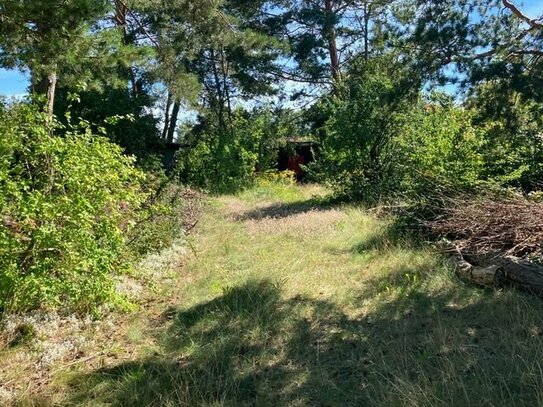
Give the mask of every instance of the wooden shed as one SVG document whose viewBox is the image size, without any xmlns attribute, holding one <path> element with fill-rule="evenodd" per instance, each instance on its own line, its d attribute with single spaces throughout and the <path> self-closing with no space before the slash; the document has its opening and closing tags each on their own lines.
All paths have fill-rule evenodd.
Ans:
<svg viewBox="0 0 543 407">
<path fill-rule="evenodd" d="M 285 147 L 280 148 L 278 158 L 278 170 L 281 171 L 289 170 L 294 172 L 298 181 L 303 181 L 307 175 L 306 170 L 302 167 L 316 160 L 315 159 L 315 152 L 318 145 L 315 141 L 301 138 L 288 138 Z"/>
</svg>

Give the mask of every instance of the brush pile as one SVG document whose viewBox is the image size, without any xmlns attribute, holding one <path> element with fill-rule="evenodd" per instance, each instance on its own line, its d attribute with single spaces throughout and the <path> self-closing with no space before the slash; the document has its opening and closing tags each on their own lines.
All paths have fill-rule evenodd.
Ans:
<svg viewBox="0 0 543 407">
<path fill-rule="evenodd" d="M 543 203 L 530 201 L 524 198 L 486 197 L 477 199 L 463 198 L 451 200 L 450 204 L 439 217 L 427 223 L 431 231 L 453 241 L 457 249 L 463 253 L 474 256 L 501 255 L 533 260 L 543 260 Z"/>
<path fill-rule="evenodd" d="M 512 286 L 539 296 L 543 296 L 543 222 L 543 203 L 531 201 L 521 197 L 484 196 L 479 198 L 457 198 L 449 201 L 439 216 L 425 223 L 432 232 L 452 242 L 444 247 L 449 256 L 449 261 L 454 267 L 459 277 L 463 279 L 479 285 L 497 287 Z"/>
</svg>

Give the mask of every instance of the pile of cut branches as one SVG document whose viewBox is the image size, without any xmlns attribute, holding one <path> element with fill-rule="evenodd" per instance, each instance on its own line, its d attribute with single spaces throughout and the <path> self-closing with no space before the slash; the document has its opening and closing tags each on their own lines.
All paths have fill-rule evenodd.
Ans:
<svg viewBox="0 0 543 407">
<path fill-rule="evenodd" d="M 522 197 L 507 197 L 492 195 L 486 195 L 477 198 L 465 197 L 450 199 L 445 206 L 441 208 L 441 215 L 425 223 L 432 232 L 453 241 L 444 248 L 449 255 L 449 261 L 454 267 L 459 277 L 479 285 L 496 287 L 513 286 L 539 296 L 543 296 L 543 212 L 543 203 L 530 201 Z"/>
<path fill-rule="evenodd" d="M 449 204 L 437 218 L 426 223 L 433 232 L 454 241 L 455 246 L 464 253 L 476 256 L 494 254 L 498 254 L 528 259 L 543 259 L 543 203 L 533 202 L 521 197 L 510 198 L 491 196 L 476 198 L 463 197 L 450 200 Z"/>
</svg>

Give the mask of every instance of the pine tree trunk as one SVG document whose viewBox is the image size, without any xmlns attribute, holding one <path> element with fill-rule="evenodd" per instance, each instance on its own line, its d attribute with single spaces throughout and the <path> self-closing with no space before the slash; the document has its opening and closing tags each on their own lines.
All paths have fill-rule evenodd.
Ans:
<svg viewBox="0 0 543 407">
<path fill-rule="evenodd" d="M 180 107 L 180 102 L 177 100 L 175 100 L 172 111 L 170 119 L 170 122 L 168 130 L 167 137 L 166 141 L 169 143 L 173 143 L 174 139 L 175 131 L 177 127 L 177 123 Z"/>
<path fill-rule="evenodd" d="M 125 45 L 131 45 L 132 41 L 128 36 L 127 25 L 127 17 L 128 9 L 125 3 L 121 0 L 115 0 L 115 21 L 123 36 L 123 41 Z M 127 71 L 128 77 L 134 98 L 139 95 L 140 91 L 138 83 L 135 72 L 132 66 L 128 66 Z"/>
<path fill-rule="evenodd" d="M 50 117 L 53 115 L 56 90 L 57 80 L 57 76 L 56 72 L 52 72 L 52 73 L 48 75 L 47 82 L 47 89 L 46 93 L 47 97 L 47 103 L 46 110 L 48 114 Z"/>
<path fill-rule="evenodd" d="M 162 134 L 162 139 L 167 139 L 169 129 L 170 121 L 170 111 L 172 103 L 172 95 L 169 91 L 168 93 L 165 111 L 164 124 Z"/>
<path fill-rule="evenodd" d="M 224 109 L 225 109 L 224 102 L 224 97 L 222 89 L 222 86 L 217 67 L 216 55 L 213 47 L 210 51 L 212 62 L 212 69 L 216 91 L 216 102 L 217 114 L 219 133 L 221 134 L 225 131 Z"/>
<path fill-rule="evenodd" d="M 38 79 L 32 79 L 33 85 L 32 93 L 37 95 L 41 95 L 46 97 L 46 104 L 45 109 L 49 117 L 52 117 L 53 113 L 55 99 L 57 80 L 57 76 L 56 71 L 51 71 L 49 74 Z"/>
<path fill-rule="evenodd" d="M 337 46 L 336 34 L 334 26 L 331 22 L 334 13 L 333 8 L 332 0 L 325 0 L 325 12 L 328 20 L 325 24 L 325 28 L 324 32 L 328 45 L 330 60 L 332 78 L 334 82 L 339 82 L 340 78 L 340 66 L 338 53 Z"/>
<path fill-rule="evenodd" d="M 370 11 L 370 7 L 367 2 L 365 3 L 364 4 L 364 59 L 367 61 L 369 58 L 369 31 Z"/>
</svg>

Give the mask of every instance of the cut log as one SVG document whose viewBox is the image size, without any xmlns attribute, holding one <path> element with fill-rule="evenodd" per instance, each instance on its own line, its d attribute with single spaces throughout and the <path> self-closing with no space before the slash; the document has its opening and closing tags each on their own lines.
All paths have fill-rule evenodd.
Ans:
<svg viewBox="0 0 543 407">
<path fill-rule="evenodd" d="M 489 258 L 484 256 L 478 259 L 477 265 L 467 261 L 459 250 L 455 248 L 452 256 L 449 257 L 448 262 L 454 267 L 457 274 L 460 278 L 478 285 L 488 287 L 497 287 L 512 286 L 535 295 L 543 297 L 543 265 L 538 264 L 512 256 L 496 257 Z"/>
<path fill-rule="evenodd" d="M 489 287 L 498 286 L 498 287 L 503 285 L 503 281 L 504 269 L 499 265 L 491 265 L 484 267 L 477 267 L 465 260 L 460 252 L 457 252 L 449 258 L 449 262 L 455 269 L 457 274 L 461 279 L 466 280 L 481 286 L 485 286 Z"/>
<path fill-rule="evenodd" d="M 539 296 L 543 296 L 543 266 L 535 263 L 511 256 L 506 256 L 499 260 L 502 268 L 505 272 L 505 278 L 507 282 L 523 290 Z"/>
</svg>

